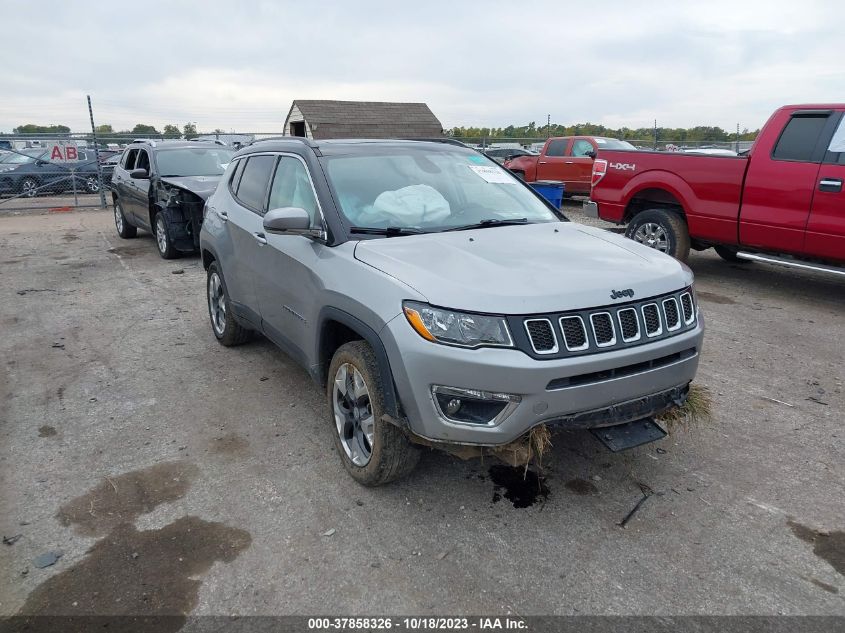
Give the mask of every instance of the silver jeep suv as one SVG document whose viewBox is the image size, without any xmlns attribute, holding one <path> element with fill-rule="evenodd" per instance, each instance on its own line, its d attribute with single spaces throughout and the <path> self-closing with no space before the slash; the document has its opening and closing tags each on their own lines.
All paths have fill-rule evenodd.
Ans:
<svg viewBox="0 0 845 633">
<path fill-rule="evenodd" d="M 703 333 L 690 270 L 672 258 L 615 234 L 571 223 L 510 173 L 478 152 L 448 144 L 410 141 L 314 141 L 294 138 L 259 142 L 237 153 L 207 204 L 200 237 L 212 331 L 224 346 L 245 342 L 252 331 L 261 333 L 302 364 L 325 389 L 338 451 L 347 470 L 360 482 L 371 486 L 392 480 L 415 467 L 419 442 L 492 446 L 510 443 L 543 422 L 567 428 L 613 428 L 647 418 L 683 401 L 697 369 Z"/>
</svg>

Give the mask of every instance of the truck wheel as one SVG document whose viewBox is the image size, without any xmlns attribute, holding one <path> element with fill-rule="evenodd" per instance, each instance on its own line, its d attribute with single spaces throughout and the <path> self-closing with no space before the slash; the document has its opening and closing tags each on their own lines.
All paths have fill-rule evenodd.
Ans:
<svg viewBox="0 0 845 633">
<path fill-rule="evenodd" d="M 153 220 L 154 235 L 159 253 L 163 259 L 173 259 L 179 257 L 179 252 L 174 248 L 166 219 L 163 212 L 159 211 L 155 216 Z"/>
<path fill-rule="evenodd" d="M 207 272 L 207 295 L 209 314 L 213 332 L 218 341 L 225 346 L 233 346 L 241 344 L 249 340 L 251 332 L 239 324 L 232 311 L 231 306 L 222 273 L 217 262 L 211 262 Z"/>
<path fill-rule="evenodd" d="M 118 200 L 114 199 L 113 203 L 115 224 L 118 235 L 124 239 L 136 238 L 137 234 L 137 228 L 128 223 L 122 210 L 122 206 Z"/>
<path fill-rule="evenodd" d="M 625 234 L 630 239 L 670 255 L 683 262 L 687 261 L 690 249 L 690 237 L 686 222 L 680 215 L 672 211 L 664 209 L 647 209 L 634 216 L 628 225 Z"/>
<path fill-rule="evenodd" d="M 419 451 L 399 428 L 380 419 L 385 412 L 383 397 L 383 381 L 391 378 L 381 376 L 372 348 L 365 341 L 354 341 L 342 345 L 334 354 L 328 373 L 327 397 L 335 431 L 334 438 L 336 447 L 345 468 L 354 479 L 365 486 L 376 486 L 388 483 L 410 473 L 419 461 Z"/>
<path fill-rule="evenodd" d="M 737 249 L 730 247 L 718 245 L 720 246 L 714 246 L 715 252 L 724 260 L 731 263 L 746 264 L 752 263 L 753 261 L 737 257 Z"/>
</svg>

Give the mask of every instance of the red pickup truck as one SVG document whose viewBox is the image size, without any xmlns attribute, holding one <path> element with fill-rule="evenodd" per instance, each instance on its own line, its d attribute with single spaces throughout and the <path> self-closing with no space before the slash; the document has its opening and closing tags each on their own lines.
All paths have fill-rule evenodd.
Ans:
<svg viewBox="0 0 845 633">
<path fill-rule="evenodd" d="M 845 125 L 845 103 L 783 106 L 770 117 L 751 149 L 744 156 L 730 157 L 643 151 L 600 150 L 593 166 L 591 199 L 584 206 L 587 214 L 620 224 L 627 223 L 626 236 L 685 261 L 691 249 L 702 250 L 712 246 L 720 256 L 729 261 L 764 261 L 802 268 L 812 268 L 845 275 Z"/>
<path fill-rule="evenodd" d="M 597 151 L 607 149 L 636 150 L 634 146 L 626 142 L 611 138 L 588 136 L 573 136 L 571 137 L 555 137 L 547 140 L 539 156 L 519 156 L 505 161 L 504 166 L 526 182 L 545 181 L 564 182 L 564 195 L 578 194 L 585 195 L 590 194 L 590 185 L 593 163 Z"/>
</svg>

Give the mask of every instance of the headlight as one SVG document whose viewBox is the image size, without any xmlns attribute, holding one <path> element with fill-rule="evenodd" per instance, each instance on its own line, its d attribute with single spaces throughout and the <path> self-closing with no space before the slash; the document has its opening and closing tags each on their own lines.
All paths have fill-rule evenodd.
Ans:
<svg viewBox="0 0 845 633">
<path fill-rule="evenodd" d="M 512 347 L 513 343 L 505 319 L 501 317 L 452 311 L 412 302 L 405 302 L 403 307 L 406 318 L 415 331 L 427 340 L 465 347 L 495 346 L 504 347 Z"/>
</svg>

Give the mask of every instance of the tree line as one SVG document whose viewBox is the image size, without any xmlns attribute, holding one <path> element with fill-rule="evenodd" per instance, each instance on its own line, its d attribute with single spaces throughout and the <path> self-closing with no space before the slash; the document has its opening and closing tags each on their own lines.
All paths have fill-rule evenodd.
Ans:
<svg viewBox="0 0 845 633">
<path fill-rule="evenodd" d="M 199 136 L 195 123 L 186 123 L 181 128 L 174 124 L 166 124 L 160 132 L 154 125 L 139 123 L 129 130 L 114 130 L 112 125 L 108 124 L 96 126 L 95 130 L 98 137 L 106 140 L 110 137 L 122 138 L 131 137 L 158 137 L 170 139 L 191 139 Z M 18 126 L 13 129 L 13 134 L 68 134 L 72 131 L 68 126 L 55 124 L 49 125 L 26 124 Z M 216 129 L 213 133 L 225 133 L 220 129 Z"/>
<path fill-rule="evenodd" d="M 579 135 L 611 137 L 623 140 L 654 140 L 655 128 L 610 128 L 600 124 L 582 123 L 568 126 L 559 124 L 543 125 L 537 126 L 535 121 L 518 127 L 511 125 L 499 128 L 479 127 L 455 127 L 448 131 L 451 136 L 467 138 L 542 138 L 558 136 L 575 136 Z M 679 128 L 657 127 L 657 140 L 691 142 L 728 142 L 737 140 L 737 132 L 730 132 L 714 126 L 697 126 L 689 128 Z M 740 134 L 738 140 L 749 141 L 755 140 L 760 130 L 749 131 L 746 127 Z"/>
</svg>

